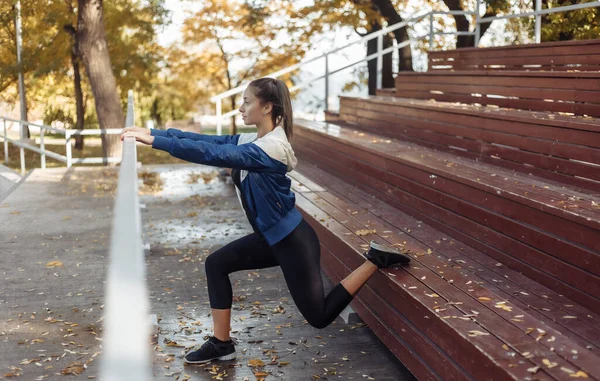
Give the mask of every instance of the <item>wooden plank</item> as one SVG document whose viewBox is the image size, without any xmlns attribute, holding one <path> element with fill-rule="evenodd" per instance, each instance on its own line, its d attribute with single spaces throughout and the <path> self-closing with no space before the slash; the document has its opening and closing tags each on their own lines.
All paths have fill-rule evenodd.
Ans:
<svg viewBox="0 0 600 381">
<path fill-rule="evenodd" d="M 403 364 L 419 379 L 436 380 L 443 380 L 449 378 L 459 380 L 472 380 L 461 369 L 457 369 L 455 363 L 435 346 L 428 346 L 426 339 L 415 330 L 409 322 L 395 314 L 391 307 L 385 303 L 374 293 L 369 285 L 364 285 L 360 294 L 354 298 L 351 305 L 368 325 Z M 336 282 L 340 282 L 349 272 L 338 274 L 330 263 L 337 260 L 328 249 L 321 245 L 321 266 L 328 276 Z M 421 353 L 426 357 L 433 357 L 429 364 L 424 362 Z M 383 318 L 375 311 L 380 311 L 381 315 L 387 318 Z M 402 331 L 402 336 L 396 333 Z M 309 217 L 304 218 L 309 222 Z M 442 372 L 441 376 L 438 372 Z"/>
<path fill-rule="evenodd" d="M 516 267 L 552 288 L 559 289 L 564 293 L 578 299 L 583 304 L 589 303 L 594 304 L 594 299 L 569 286 L 556 278 L 550 277 L 539 271 L 537 267 L 530 267 L 522 262 L 509 259 Z M 354 168 L 351 175 L 348 175 L 348 181 L 356 181 L 367 184 L 368 188 L 376 187 L 381 194 L 386 195 L 397 194 L 398 200 L 402 200 L 409 195 L 401 193 L 397 188 L 391 188 L 373 178 L 364 176 L 360 171 Z M 461 225 L 469 225 L 469 229 L 471 234 L 477 237 L 485 237 L 486 241 L 492 240 L 491 244 L 496 245 L 506 246 L 507 238 L 487 228 L 470 221 L 472 220 L 459 219 Z M 320 159 L 333 169 L 341 172 L 348 168 L 353 168 L 354 163 L 343 162 L 341 157 L 336 157 L 334 162 L 330 159 L 332 155 L 327 158 Z M 531 250 L 523 246 L 517 241 L 512 242 L 508 240 L 513 245 L 522 246 L 514 253 L 522 249 L 531 254 Z M 387 175 L 383 174 L 374 174 L 380 179 L 387 182 Z M 448 221 L 451 217 L 457 219 L 452 214 L 447 216 Z M 504 253 L 498 252 L 501 257 L 505 257 Z M 441 212 L 447 215 L 444 208 Z M 412 199 L 405 202 L 415 202 Z M 542 268 L 547 264 L 543 263 L 541 267 Z M 429 197 L 429 199 L 435 199 L 435 197 Z M 468 224 L 464 223 L 468 221 Z M 505 260 L 511 257 L 507 257 Z"/>
<path fill-rule="evenodd" d="M 528 173 L 534 172 L 550 179 L 595 190 L 600 190 L 600 184 L 585 179 L 600 180 L 600 174 L 595 166 L 580 161 L 600 163 L 600 150 L 582 146 L 566 144 L 559 141 L 542 139 L 459 125 L 460 120 L 454 119 L 452 125 L 435 120 L 444 118 L 444 114 L 435 110 L 430 112 L 408 109 L 407 113 L 402 110 L 398 111 L 399 107 L 380 104 L 365 101 L 362 106 L 353 109 L 358 128 L 389 137 L 412 141 L 494 164 L 508 160 L 513 161 L 516 165 L 509 163 L 501 163 L 509 168 Z M 498 120 L 497 125 L 501 128 L 511 123 Z M 474 153 L 470 155 L 453 147 L 461 148 Z M 518 149 L 499 146 L 496 144 L 508 145 Z M 479 125 L 488 125 L 487 120 Z M 584 179 L 580 179 L 572 176 L 578 176 Z"/>
<path fill-rule="evenodd" d="M 416 122 L 424 125 L 420 128 L 411 126 L 415 122 L 411 120 L 405 123 L 406 119 L 396 116 L 397 123 L 371 119 L 367 116 L 380 117 L 377 113 L 360 112 L 356 128 L 391 138 L 406 140 L 437 149 L 450 152 L 477 160 L 518 170 L 525 173 L 531 173 L 564 183 L 600 191 L 600 184 L 587 179 L 600 180 L 600 175 L 596 167 L 588 164 L 521 150 L 513 148 L 497 146 L 501 143 L 487 143 L 467 137 L 446 135 L 427 129 L 428 124 Z M 450 133 L 454 126 L 447 126 L 446 131 Z M 445 125 L 439 125 L 440 130 L 444 130 Z M 472 135 L 465 132 L 464 135 Z"/>
<path fill-rule="evenodd" d="M 562 89 L 567 90 L 571 89 L 593 91 L 600 89 L 600 73 L 562 72 L 511 71 L 482 71 L 438 72 L 425 73 L 415 72 L 399 72 L 395 80 L 397 91 L 403 83 L 452 84 L 477 85 L 498 86 L 547 88 L 552 89 Z"/>
<path fill-rule="evenodd" d="M 472 54 L 477 55 L 484 54 L 488 56 L 518 55 L 520 54 L 526 56 L 530 54 L 541 55 L 556 55 L 562 52 L 567 51 L 583 52 L 586 54 L 598 52 L 598 45 L 600 45 L 600 39 L 590 39 L 586 40 L 576 40 L 566 41 L 546 42 L 539 44 L 526 44 L 480 48 L 478 47 L 468 47 L 451 50 L 441 51 L 430 51 L 429 54 L 439 58 L 444 57 L 453 57 L 457 55 L 462 56 Z"/>
<path fill-rule="evenodd" d="M 385 180 L 386 185 L 406 188 L 410 186 L 410 191 L 422 197 L 426 194 L 433 196 L 426 198 L 446 207 L 484 225 L 502 232 L 502 234 L 527 243 L 538 249 L 562 260 L 560 261 L 548 260 L 546 256 L 534 250 L 525 249 L 523 253 L 531 256 L 529 260 L 537 258 L 536 263 L 557 276 L 572 274 L 571 282 L 576 281 L 582 289 L 587 289 L 594 295 L 600 295 L 600 282 L 597 277 L 600 273 L 600 257 L 597 252 L 586 250 L 548 234 L 547 231 L 565 237 L 585 236 L 582 243 L 586 247 L 598 246 L 598 231 L 583 232 L 580 225 L 571 226 L 563 220 L 553 219 L 541 211 L 525 208 L 500 196 L 482 193 L 475 189 L 455 182 L 436 171 L 424 171 L 390 160 L 384 170 L 361 164 L 354 164 L 351 157 L 338 154 L 339 147 L 330 147 L 329 156 L 348 166 L 352 165 L 354 169 L 378 180 Z M 587 281 L 597 284 L 598 287 L 586 288 L 586 282 L 583 281 L 588 271 L 595 275 Z M 582 274 L 575 268 L 565 265 L 562 261 L 566 261 L 586 271 Z M 320 147 L 310 142 L 302 142 L 308 147 L 314 150 Z M 431 179 L 431 172 L 436 174 L 437 178 Z M 445 198 L 446 194 L 455 198 Z M 444 192 L 444 196 L 439 195 L 438 192 Z M 350 155 L 353 153 L 345 152 L 345 155 Z M 537 229 L 530 228 L 534 225 Z M 570 229 L 572 234 L 567 234 Z"/>
<path fill-rule="evenodd" d="M 430 246 L 434 250 L 433 254 L 445 262 L 454 260 L 466 269 L 470 268 L 474 275 L 483 279 L 489 289 L 496 290 L 512 303 L 529 312 L 554 328 L 563 332 L 569 331 L 575 334 L 568 336 L 583 347 L 594 347 L 596 342 L 600 342 L 600 317 L 567 299 L 548 289 L 540 290 L 540 285 L 513 271 L 504 266 L 497 266 L 497 262 L 460 242 L 456 242 L 449 237 L 399 212 L 393 207 L 353 186 L 349 186 L 341 180 L 303 161 L 300 165 L 300 171 L 331 189 L 329 193 L 320 193 L 322 197 L 342 210 L 350 209 L 359 216 L 367 212 L 376 216 L 382 220 L 385 226 L 375 225 L 370 227 L 386 234 L 397 231 Z M 569 324 L 563 316 L 581 315 L 585 318 L 578 320 L 579 324 Z M 461 282 L 466 283 L 465 280 L 461 278 Z M 476 268 L 468 264 L 475 264 Z M 588 315 L 593 317 L 586 319 Z"/>
<path fill-rule="evenodd" d="M 473 96 L 462 94 L 442 94 L 432 93 L 425 91 L 403 91 L 399 87 L 394 95 L 406 98 L 414 98 L 428 100 L 433 99 L 444 102 L 459 102 L 473 104 L 478 104 L 486 106 L 493 105 L 500 107 L 528 110 L 572 113 L 578 115 L 587 115 L 596 117 L 600 116 L 600 106 L 596 105 L 580 103 L 556 102 L 550 102 L 539 100 L 524 99 L 498 98 L 482 96 Z"/>
<path fill-rule="evenodd" d="M 363 99 L 353 103 L 350 111 L 349 106 L 344 106 L 347 111 L 355 114 L 362 109 L 380 113 L 390 121 L 395 121 L 386 114 L 410 117 L 417 121 L 432 121 L 451 126 L 457 125 L 476 129 L 499 133 L 501 134 L 484 136 L 490 141 L 508 145 L 513 144 L 510 140 L 500 140 L 504 133 L 513 136 L 519 136 L 525 139 L 537 138 L 535 143 L 544 144 L 548 140 L 560 144 L 560 150 L 553 150 L 546 146 L 540 152 L 552 155 L 571 158 L 589 162 L 599 162 L 598 150 L 591 150 L 587 147 L 600 148 L 600 143 L 597 142 L 600 131 L 576 130 L 559 126 L 549 125 L 535 118 L 520 120 L 511 120 L 501 113 L 492 112 L 487 110 L 474 110 L 470 112 L 462 112 L 434 104 L 426 105 L 417 105 L 385 102 L 380 99 Z M 517 147 L 534 151 L 531 146 L 521 142 Z M 455 134 L 464 137 L 468 130 L 456 130 Z M 585 155 L 578 155 L 572 152 L 582 149 L 587 151 Z M 452 114 L 451 122 L 448 121 L 448 114 Z M 478 134 L 473 137 L 480 138 Z M 571 146 L 576 145 L 577 150 Z M 565 142 L 570 144 L 564 146 Z"/>
<path fill-rule="evenodd" d="M 595 104 L 600 103 L 600 96 L 598 91 L 589 91 L 566 89 L 540 88 L 531 88 L 504 86 L 494 86 L 482 84 L 472 85 L 454 84 L 436 83 L 436 84 L 412 82 L 408 83 L 402 82 L 400 91 L 417 91 L 430 93 L 436 91 L 440 91 L 447 95 L 452 94 L 463 94 L 470 95 L 475 93 L 489 96 L 494 95 L 508 97 L 517 97 L 523 99 L 532 99 L 539 100 L 552 99 L 553 101 L 580 102 Z"/>
<path fill-rule="evenodd" d="M 375 101 L 380 104 L 388 104 L 394 106 L 399 105 L 419 109 L 431 109 L 459 115 L 469 115 L 480 116 L 483 114 L 492 119 L 498 119 L 519 122 L 530 125 L 534 125 L 547 126 L 585 131 L 600 132 L 600 124 L 597 118 L 564 115 L 552 113 L 521 110 L 513 110 L 494 107 L 483 107 L 466 104 L 429 101 L 416 99 L 408 99 L 396 97 L 370 96 L 368 97 L 340 97 L 342 100 L 353 101 L 358 105 L 362 101 L 367 99 Z"/>
<path fill-rule="evenodd" d="M 302 126 L 307 128 L 300 128 L 300 133 L 308 139 L 315 140 L 314 144 L 319 144 L 319 140 L 324 138 L 334 148 L 345 154 L 358 159 L 357 168 L 363 163 L 368 163 L 372 166 L 369 170 L 377 171 L 381 168 L 387 168 L 382 163 L 382 158 L 387 162 L 391 160 L 408 165 L 429 174 L 430 170 L 436 170 L 438 174 L 457 182 L 482 190 L 494 196 L 500 191 L 504 198 L 518 202 L 546 213 L 550 213 L 566 221 L 555 221 L 560 224 L 571 221 L 581 225 L 581 229 L 591 228 L 590 234 L 600 230 L 600 213 L 568 207 L 563 202 L 553 202 L 550 198 L 539 199 L 536 194 L 524 194 L 517 192 L 503 191 L 508 184 L 508 180 L 521 182 L 526 184 L 534 181 L 515 174 L 499 171 L 484 165 L 430 150 L 414 145 L 408 145 L 399 141 L 383 141 L 379 143 L 373 143 L 374 136 L 368 133 L 357 134 L 355 130 L 345 128 L 336 130 L 335 136 L 321 134 L 318 130 L 312 129 L 309 123 L 303 122 Z M 582 230 L 577 226 L 578 233 L 569 238 L 599 252 L 600 242 L 593 240 L 581 240 Z M 555 231 L 557 227 L 551 227 L 550 231 Z M 385 172 L 378 174 L 384 177 Z M 501 177 L 494 179 L 496 175 Z"/>
<path fill-rule="evenodd" d="M 477 322 L 509 345 L 516 344 L 521 347 L 527 347 L 526 351 L 538 351 L 542 357 L 542 349 L 532 343 L 539 343 L 532 338 L 527 346 L 527 338 L 520 338 L 514 343 L 511 338 L 518 337 L 527 331 L 528 327 L 539 325 L 537 319 L 525 311 L 515 306 L 510 305 L 511 312 L 500 308 L 493 308 L 494 300 L 504 303 L 505 299 L 497 295 L 487 287 L 477 283 L 476 278 L 471 272 L 461 271 L 432 255 L 422 254 L 413 260 L 413 269 L 419 266 L 421 279 L 433 277 L 427 284 L 438 295 L 449 300 L 464 302 L 458 309 L 467 316 L 473 308 L 477 309 Z M 368 211 L 362 210 L 355 214 L 356 206 L 349 204 L 340 205 L 338 197 L 331 198 L 330 192 L 307 195 L 308 199 L 328 214 L 347 227 L 351 231 L 356 231 L 364 229 L 374 229 L 378 232 L 389 230 L 391 226 L 382 224 L 379 219 Z M 598 358 L 588 352 L 584 346 L 580 346 L 553 329 L 548 329 L 547 334 L 556 338 L 551 344 L 543 340 L 538 344 L 545 346 L 547 353 L 543 356 L 558 354 L 562 356 L 563 366 L 574 366 L 590 373 L 595 369 Z M 405 237 L 391 231 L 386 234 L 378 233 L 370 235 L 365 241 L 374 237 L 379 242 L 391 245 L 398 245 Z M 403 247 L 418 252 L 422 252 L 431 247 L 413 241 L 412 237 Z M 436 282 L 437 279 L 452 280 L 456 279 L 461 281 L 450 283 Z M 572 349 L 582 355 L 572 360 Z M 491 300 L 491 303 L 479 302 L 484 299 Z M 473 285 L 467 284 L 469 280 L 475 281 Z M 319 201 L 324 199 L 329 205 Z M 515 314 L 521 317 L 514 320 Z M 434 288 L 433 283 L 438 283 Z M 445 287 L 450 286 L 450 291 Z M 353 210 L 352 214 L 347 211 Z"/>
<path fill-rule="evenodd" d="M 524 375 L 526 370 L 524 366 L 528 361 L 513 367 L 507 366 L 515 360 L 499 352 L 492 358 L 481 356 L 481 351 L 487 351 L 496 352 L 501 346 L 493 335 L 468 338 L 463 332 L 481 328 L 473 322 L 459 319 L 451 319 L 444 321 L 436 319 L 424 319 L 423 316 L 435 314 L 424 302 L 426 297 L 417 292 L 401 288 L 388 277 L 378 273 L 373 276 L 369 281 L 373 288 L 384 294 L 392 294 L 395 298 L 387 298 L 391 305 L 398 311 L 402 311 L 410 322 L 424 332 L 427 337 L 477 379 L 485 379 L 485 373 L 496 369 L 494 374 L 497 379 L 511 379 L 510 373 Z M 348 242 L 342 234 L 347 230 L 336 221 L 329 218 L 324 226 L 321 220 L 326 220 L 328 215 L 300 196 L 300 206 L 309 216 L 307 220 L 316 230 L 323 245 L 335 251 L 338 257 L 354 269 L 362 261 L 356 251 L 358 243 Z M 402 279 L 408 287 L 418 287 L 422 290 L 428 287 L 416 279 Z M 448 306 L 449 311 L 456 306 Z M 473 342 L 477 342 L 477 346 L 473 346 Z"/>
</svg>

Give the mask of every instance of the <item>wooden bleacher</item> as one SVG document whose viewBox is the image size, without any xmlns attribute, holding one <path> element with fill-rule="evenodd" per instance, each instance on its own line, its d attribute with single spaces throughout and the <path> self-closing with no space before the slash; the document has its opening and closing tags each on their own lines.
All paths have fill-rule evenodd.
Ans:
<svg viewBox="0 0 600 381">
<path fill-rule="evenodd" d="M 444 70 L 512 70 L 579 71 L 600 71 L 600 39 L 593 40 L 553 42 L 541 44 L 528 44 L 489 48 L 464 48 L 446 51 L 428 52 L 429 71 Z"/>
<path fill-rule="evenodd" d="M 301 161 L 296 171 L 292 173 L 297 205 L 320 236 L 324 272 L 335 281 L 341 280 L 365 260 L 361 256 L 371 239 L 417 252 L 410 267 L 378 271 L 358 294 L 352 305 L 386 345 L 419 379 L 460 380 L 569 380 L 577 377 L 600 378 L 600 170 L 600 100 L 599 73 L 542 72 L 474 70 L 469 66 L 469 72 L 437 70 L 433 72 L 397 75 L 395 90 L 381 89 L 375 97 L 341 97 L 339 114 L 328 113 L 329 122 L 297 121 L 293 146 Z M 477 74 L 469 86 L 486 86 L 500 78 L 518 78 L 511 85 L 526 83 L 545 95 L 536 100 L 510 97 L 510 109 L 487 106 L 467 91 L 447 93 L 444 99 L 426 95 L 440 83 L 471 78 Z M 594 92 L 599 98 L 582 98 L 572 91 L 573 99 L 550 102 L 545 97 L 566 92 L 544 91 L 543 86 L 558 86 L 559 81 L 562 87 Z M 600 45 L 597 41 L 573 44 L 591 49 Z M 541 44 L 538 49 L 556 48 L 557 44 Z M 406 90 L 406 83 L 420 90 Z M 488 49 L 477 49 L 483 57 Z"/>
</svg>

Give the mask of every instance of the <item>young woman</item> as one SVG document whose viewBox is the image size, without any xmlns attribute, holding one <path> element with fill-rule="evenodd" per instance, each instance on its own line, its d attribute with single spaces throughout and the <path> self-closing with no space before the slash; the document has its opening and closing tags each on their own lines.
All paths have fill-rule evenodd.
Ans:
<svg viewBox="0 0 600 381">
<path fill-rule="evenodd" d="M 295 205 L 295 194 L 290 188 L 291 180 L 286 174 L 294 169 L 298 161 L 290 144 L 293 134 L 293 119 L 289 90 L 283 81 L 270 78 L 261 78 L 251 82 L 243 94 L 243 103 L 239 110 L 246 125 L 256 125 L 258 132 L 219 136 L 185 132 L 175 129 L 149 131 L 138 127 L 125 128 L 122 137 L 133 136 L 138 141 L 168 152 L 173 156 L 196 163 L 232 169 L 231 175 L 241 204 L 254 232 L 229 243 L 208 256 L 205 262 L 209 298 L 215 334 L 199 347 L 193 348 L 184 357 L 187 363 L 204 363 L 214 359 L 227 360 L 236 358 L 235 343 L 230 337 L 230 323 L 232 300 L 232 287 L 228 275 L 236 271 L 280 266 L 291 295 L 300 312 L 313 327 L 322 328 L 328 326 L 351 301 L 357 292 L 378 268 L 387 267 L 397 263 L 407 264 L 411 259 L 393 248 L 388 248 L 371 241 L 370 249 L 364 254 L 366 261 L 325 295 L 321 276 L 319 239 L 312 227 L 305 221 Z"/>
</svg>

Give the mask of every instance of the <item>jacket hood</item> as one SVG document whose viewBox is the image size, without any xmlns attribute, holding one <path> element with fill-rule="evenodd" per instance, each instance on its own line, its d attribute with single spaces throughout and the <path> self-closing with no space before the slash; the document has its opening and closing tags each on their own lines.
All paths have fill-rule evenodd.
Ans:
<svg viewBox="0 0 600 381">
<path fill-rule="evenodd" d="M 256 140 L 255 142 L 262 146 L 261 142 L 267 140 L 276 141 L 277 150 L 277 154 L 273 156 L 287 165 L 287 172 L 291 172 L 296 166 L 298 161 L 296 157 L 292 147 L 287 138 L 284 128 L 281 126 L 277 126 L 270 132 L 266 134 L 262 137 Z"/>
</svg>

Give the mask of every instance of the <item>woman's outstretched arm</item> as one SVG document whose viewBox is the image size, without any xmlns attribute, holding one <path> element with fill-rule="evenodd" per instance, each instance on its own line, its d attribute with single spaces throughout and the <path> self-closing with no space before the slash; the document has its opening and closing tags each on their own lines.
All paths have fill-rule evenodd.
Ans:
<svg viewBox="0 0 600 381">
<path fill-rule="evenodd" d="M 232 144 L 237 145 L 238 140 L 240 134 L 232 135 L 214 135 L 202 134 L 191 132 L 185 132 L 174 128 L 170 128 L 166 130 L 151 129 L 149 133 L 153 136 L 173 137 L 189 139 L 195 141 L 203 141 L 208 142 L 214 144 Z"/>
<path fill-rule="evenodd" d="M 269 156 L 264 150 L 257 145 L 252 143 L 248 143 L 239 145 L 233 144 L 216 144 L 200 140 L 196 141 L 184 138 L 155 136 L 152 142 L 152 147 L 158 149 L 168 152 L 173 156 L 184 160 L 196 163 L 220 167 L 243 169 L 251 171 L 262 172 L 280 172 L 285 174 L 287 170 L 286 164 Z"/>
</svg>

